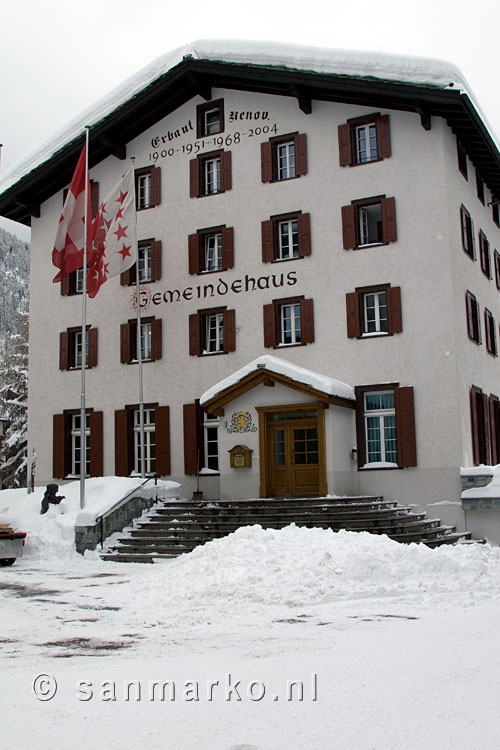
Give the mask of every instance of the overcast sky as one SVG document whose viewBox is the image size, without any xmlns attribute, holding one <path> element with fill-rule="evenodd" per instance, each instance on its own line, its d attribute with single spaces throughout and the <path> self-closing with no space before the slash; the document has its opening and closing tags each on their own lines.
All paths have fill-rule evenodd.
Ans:
<svg viewBox="0 0 500 750">
<path fill-rule="evenodd" d="M 349 3 L 336 0 L 312 0 L 283 2 L 275 0 L 141 0 L 10 0 L 3 4 L 0 31 L 0 141 L 3 145 L 1 169 L 5 170 L 49 139 L 77 114 L 155 58 L 178 47 L 201 38 L 257 40 L 261 39 L 317 46 L 411 54 L 448 60 L 459 67 L 472 88 L 494 132 L 500 134 L 499 61 L 500 0 L 375 0 L 355 0 Z M 0 218 L 0 226 L 17 232 L 16 225 Z"/>
</svg>

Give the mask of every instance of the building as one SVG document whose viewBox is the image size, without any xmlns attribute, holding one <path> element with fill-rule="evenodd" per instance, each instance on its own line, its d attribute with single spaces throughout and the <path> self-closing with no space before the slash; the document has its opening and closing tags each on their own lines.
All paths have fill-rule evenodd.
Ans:
<svg viewBox="0 0 500 750">
<path fill-rule="evenodd" d="M 36 447 L 39 482 L 80 475 L 81 274 L 76 272 L 56 286 L 50 258 L 64 195 L 83 144 L 83 125 L 90 124 L 90 173 L 96 205 L 134 160 L 139 242 L 147 470 L 180 481 L 188 494 L 199 484 L 208 498 L 375 493 L 426 508 L 437 502 L 441 518 L 463 528 L 464 514 L 460 505 L 460 467 L 500 463 L 498 327 L 500 319 L 500 152 L 460 72 L 450 64 L 429 60 L 259 44 L 200 42 L 162 57 L 97 104 L 37 154 L 3 177 L 0 187 L 1 215 L 32 225 L 29 411 L 29 452 Z M 126 475 L 139 469 L 135 269 L 107 282 L 88 306 L 87 441 L 89 474 Z M 475 519 L 475 532 L 500 540 L 500 524 L 493 510 Z"/>
</svg>

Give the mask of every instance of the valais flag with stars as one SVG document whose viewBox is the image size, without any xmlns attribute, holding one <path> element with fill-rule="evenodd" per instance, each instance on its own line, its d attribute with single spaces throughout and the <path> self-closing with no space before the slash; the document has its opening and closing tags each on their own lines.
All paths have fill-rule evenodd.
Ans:
<svg viewBox="0 0 500 750">
<path fill-rule="evenodd" d="M 135 181 L 132 168 L 113 188 L 100 206 L 92 227 L 93 258 L 91 262 L 87 276 L 87 290 L 90 298 L 95 297 L 101 286 L 109 277 L 117 275 L 129 269 L 136 261 Z"/>
<path fill-rule="evenodd" d="M 66 275 L 78 269 L 83 267 L 84 240 L 85 228 L 85 182 L 86 160 L 86 146 L 84 146 L 80 156 L 65 200 L 52 253 L 52 263 L 59 271 L 52 281 L 58 282 Z M 90 221 L 91 217 L 90 204 L 90 189 L 88 189 L 88 239 L 90 240 Z M 87 241 L 87 256 L 90 261 L 92 255 L 91 242 Z"/>
</svg>

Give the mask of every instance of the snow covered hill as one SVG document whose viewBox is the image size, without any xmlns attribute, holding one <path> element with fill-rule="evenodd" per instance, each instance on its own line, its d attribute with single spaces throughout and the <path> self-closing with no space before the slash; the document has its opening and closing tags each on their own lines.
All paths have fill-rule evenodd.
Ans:
<svg viewBox="0 0 500 750">
<path fill-rule="evenodd" d="M 18 313 L 27 311 L 29 303 L 29 243 L 23 241 L 0 227 L 0 278 L 1 282 L 0 293 L 0 351 L 4 350 L 10 335 L 18 333 Z"/>
</svg>

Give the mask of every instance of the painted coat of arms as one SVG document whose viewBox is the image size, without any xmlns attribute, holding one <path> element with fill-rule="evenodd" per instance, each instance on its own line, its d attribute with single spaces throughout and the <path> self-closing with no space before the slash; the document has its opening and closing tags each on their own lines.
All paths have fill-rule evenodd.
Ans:
<svg viewBox="0 0 500 750">
<path fill-rule="evenodd" d="M 240 411 L 232 414 L 231 423 L 227 430 L 228 433 L 233 433 L 256 432 L 258 427 L 253 423 L 252 418 L 249 412 Z"/>
</svg>

